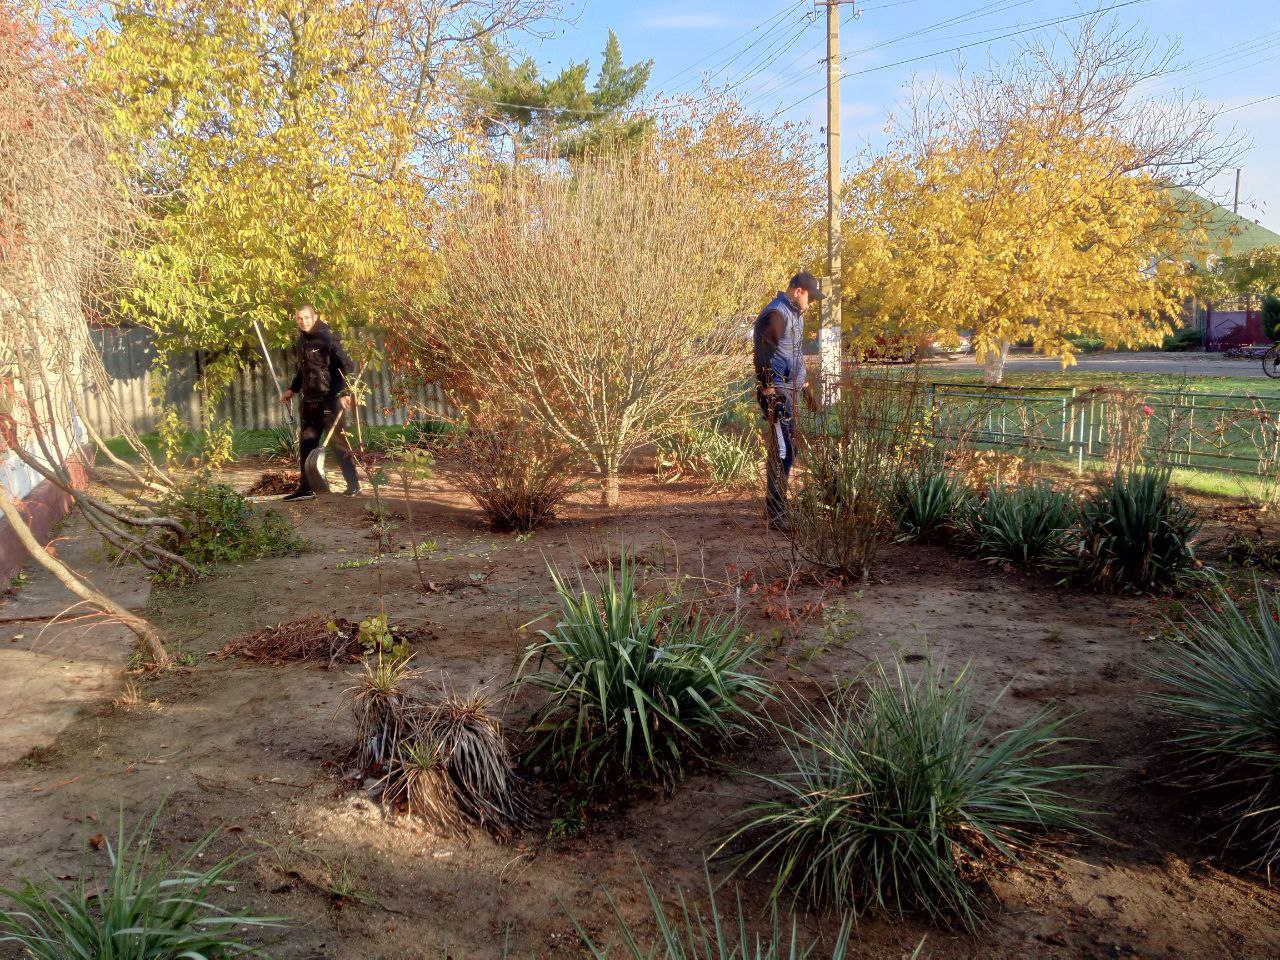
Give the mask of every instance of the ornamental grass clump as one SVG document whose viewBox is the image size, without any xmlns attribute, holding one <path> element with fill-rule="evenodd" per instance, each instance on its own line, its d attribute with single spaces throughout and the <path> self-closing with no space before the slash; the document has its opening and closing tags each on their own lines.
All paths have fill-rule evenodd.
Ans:
<svg viewBox="0 0 1280 960">
<path fill-rule="evenodd" d="M 1271 874 L 1280 862 L 1280 596 L 1255 582 L 1256 603 L 1243 607 L 1222 587 L 1202 611 L 1181 624 L 1151 672 L 1166 688 L 1152 697 L 1156 706 L 1179 721 L 1180 729 L 1173 742 L 1217 796 L 1227 796 L 1221 806 L 1228 843 L 1249 852 L 1251 866 Z"/>
<path fill-rule="evenodd" d="M 741 823 L 720 846 L 748 837 L 751 845 L 735 869 L 772 876 L 775 900 L 786 892 L 815 906 L 887 911 L 895 916 L 918 910 L 937 920 L 954 920 L 973 928 L 982 914 L 981 892 L 989 878 L 1018 863 L 1042 830 L 1083 827 L 1084 809 L 1057 788 L 1090 768 L 1057 762 L 1066 740 L 1059 733 L 1063 721 L 1042 710 L 1024 724 L 993 735 L 988 731 L 990 713 L 975 715 L 973 681 L 967 669 L 950 679 L 927 664 L 918 679 L 910 680 L 900 660 L 892 678 L 880 663 L 860 701 L 846 690 L 814 706 L 797 707 L 798 723 L 781 730 L 790 758 L 789 771 L 759 777 L 780 795 L 745 809 Z"/>
<path fill-rule="evenodd" d="M 14 943 L 31 960 L 160 960 L 266 956 L 261 950 L 242 941 L 247 928 L 279 926 L 283 918 L 251 916 L 226 910 L 211 902 L 217 891 L 227 885 L 227 876 L 243 859 L 228 858 L 209 865 L 200 861 L 217 834 L 209 834 L 176 863 L 158 863 L 153 860 L 156 814 L 138 831 L 126 833 L 122 814 L 117 840 L 101 840 L 110 864 L 105 876 L 81 874 L 71 885 L 51 878 L 43 884 L 28 883 L 20 890 L 0 889 L 0 898 L 10 902 L 11 909 L 0 908 L 0 943 Z"/>
<path fill-rule="evenodd" d="M 674 481 L 691 478 L 704 478 L 717 488 L 730 489 L 746 487 L 757 479 L 762 463 L 762 448 L 757 436 L 748 437 L 716 427 L 688 426 L 656 442 L 658 468 L 664 479 Z"/>
<path fill-rule="evenodd" d="M 771 684 L 755 672 L 754 648 L 731 619 L 694 613 L 673 602 L 647 603 L 640 597 L 635 560 L 625 555 L 619 561 L 580 579 L 576 588 L 552 570 L 552 577 L 561 607 L 560 622 L 529 647 L 520 665 L 520 684 L 545 692 L 549 698 L 532 717 L 533 757 L 546 755 L 551 763 L 588 788 L 643 782 L 673 786 L 691 763 L 706 758 L 719 744 L 756 724 L 751 711 L 771 695 Z M 540 672 L 524 672 L 535 663 Z"/>
<path fill-rule="evenodd" d="M 380 654 L 375 657 L 365 657 L 355 686 L 348 689 L 356 728 L 356 743 L 353 753 L 355 772 L 359 776 L 386 771 L 399 754 L 401 744 L 410 740 L 415 721 L 416 703 L 408 688 L 408 683 L 420 675 L 411 665 L 412 657 L 401 659 Z"/>
<path fill-rule="evenodd" d="M 353 777 L 377 776 L 382 801 L 426 822 L 433 831 L 444 836 L 461 835 L 472 825 L 486 830 L 499 840 L 507 840 L 530 819 L 514 761 L 499 721 L 487 713 L 492 699 L 478 691 L 464 697 L 444 689 L 436 699 L 424 699 L 409 690 L 409 683 L 420 676 L 407 659 L 381 656 L 367 658 L 358 684 L 350 690 L 357 729 Z"/>
<path fill-rule="evenodd" d="M 1118 470 L 1080 504 L 1077 520 L 1079 540 L 1072 559 L 1077 573 L 1088 584 L 1104 590 L 1153 590 L 1177 587 L 1200 566 L 1194 556 L 1193 543 L 1202 523 L 1192 507 L 1169 491 L 1170 471 L 1167 467 L 1140 467 L 1130 470 Z"/>
<path fill-rule="evenodd" d="M 516 773 L 516 765 L 499 721 L 488 712 L 492 699 L 478 691 L 466 697 L 446 691 L 436 701 L 423 703 L 418 710 L 413 742 L 440 765 L 447 783 L 447 795 L 462 821 L 485 829 L 499 839 L 509 839 L 518 828 L 527 825 L 529 818 L 522 785 Z"/>
<path fill-rule="evenodd" d="M 819 956 L 837 960 L 846 960 L 853 925 L 848 919 L 842 924 L 829 948 L 819 953 L 817 944 L 800 936 L 796 917 L 785 920 L 775 908 L 763 924 L 750 917 L 739 895 L 732 917 L 726 917 L 717 901 L 716 888 L 708 874 L 707 881 L 708 910 L 704 913 L 680 891 L 678 911 L 668 907 L 647 877 L 641 876 L 657 934 L 639 930 L 628 921 L 611 895 L 607 895 L 617 931 L 606 945 L 597 945 L 575 918 L 571 917 L 584 947 L 595 960 L 609 960 L 616 957 L 631 960 L 650 960 L 660 957 L 670 960 L 818 960 Z"/>
<path fill-rule="evenodd" d="M 897 522 L 900 540 L 927 540 L 947 529 L 955 515 L 964 511 L 970 498 L 968 489 L 953 472 L 939 470 L 911 472 L 903 479 L 897 491 Z"/>
<path fill-rule="evenodd" d="M 962 537 L 982 559 L 1007 561 L 1026 567 L 1031 567 L 1057 557 L 1067 539 L 1075 520 L 1075 501 L 1069 493 L 1058 491 L 1049 482 L 1035 482 L 1015 487 L 992 486 L 983 498 L 971 500 L 959 514 L 958 525 Z"/>
</svg>

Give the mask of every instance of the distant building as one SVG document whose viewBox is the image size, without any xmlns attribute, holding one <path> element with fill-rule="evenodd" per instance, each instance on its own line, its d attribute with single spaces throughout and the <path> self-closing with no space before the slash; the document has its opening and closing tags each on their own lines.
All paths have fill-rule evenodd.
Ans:
<svg viewBox="0 0 1280 960">
<path fill-rule="evenodd" d="M 1267 247 L 1280 247 L 1280 235 L 1218 204 L 1184 188 L 1171 188 L 1171 193 L 1193 213 L 1205 220 L 1209 250 L 1206 263 L 1195 263 L 1197 269 L 1213 269 L 1216 260 L 1227 255 L 1236 256 Z M 1261 324 L 1261 305 L 1256 298 L 1237 297 L 1213 302 L 1190 299 L 1185 306 L 1181 325 L 1203 331 L 1206 350 L 1219 350 L 1234 346 L 1267 342 Z"/>
</svg>

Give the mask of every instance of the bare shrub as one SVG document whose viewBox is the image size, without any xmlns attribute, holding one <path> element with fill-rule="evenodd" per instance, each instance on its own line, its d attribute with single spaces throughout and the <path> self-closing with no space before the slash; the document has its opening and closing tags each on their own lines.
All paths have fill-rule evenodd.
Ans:
<svg viewBox="0 0 1280 960">
<path fill-rule="evenodd" d="M 441 455 L 440 461 L 451 468 L 453 478 L 477 504 L 495 528 L 500 530 L 529 531 L 549 521 L 560 504 L 577 489 L 577 457 L 564 443 L 542 431 L 533 430 L 509 417 L 476 417 L 466 429 L 460 431 Z"/>
<path fill-rule="evenodd" d="M 892 376 L 883 371 L 856 373 L 842 382 L 839 398 L 818 412 L 799 437 L 803 469 L 792 485 L 788 510 L 794 548 L 805 560 L 852 577 L 867 578 L 880 541 L 892 530 L 896 520 L 896 498 L 901 477 L 913 471 L 929 447 L 916 429 L 921 413 L 918 371 Z"/>
<path fill-rule="evenodd" d="M 745 364 L 745 343 L 733 318 L 747 312 L 758 295 L 760 278 L 769 276 L 727 209 L 719 214 L 688 202 L 693 183 L 686 165 L 664 166 L 655 155 L 644 152 L 627 158 L 597 157 L 566 172 L 510 179 L 466 206 L 440 247 L 442 281 L 438 291 L 412 306 L 400 331 L 417 373 L 443 386 L 453 404 L 465 413 L 479 407 L 495 410 L 583 455 L 599 477 L 606 506 L 618 504 L 618 474 L 628 454 L 665 433 L 672 419 L 713 411 Z"/>
<path fill-rule="evenodd" d="M 6 1 L 0 3 L 0 380 L 9 387 L 0 398 L 0 460 L 17 459 L 34 477 L 63 489 L 112 549 L 157 571 L 171 564 L 196 572 L 183 558 L 164 548 L 157 534 L 164 528 L 177 537 L 186 536 L 181 524 L 156 512 L 150 494 L 173 489 L 137 439 L 109 390 L 107 376 L 90 337 L 89 317 L 110 300 L 119 251 L 128 245 L 134 211 L 129 192 L 115 175 L 101 121 L 105 108 L 75 84 L 66 49 L 34 20 L 34 11 Z M 76 596 L 134 631 L 152 661 L 165 664 L 169 658 L 154 627 L 83 581 L 39 544 L 9 496 L 2 495 L 0 510 L 32 556 Z M 109 502 L 84 490 L 81 471 L 103 481 L 81 450 L 92 442 L 129 482 L 115 485 L 116 498 Z M 110 433 L 124 437 L 135 447 L 141 470 L 114 455 L 94 428 L 85 401 L 94 392 L 110 418 Z"/>
</svg>

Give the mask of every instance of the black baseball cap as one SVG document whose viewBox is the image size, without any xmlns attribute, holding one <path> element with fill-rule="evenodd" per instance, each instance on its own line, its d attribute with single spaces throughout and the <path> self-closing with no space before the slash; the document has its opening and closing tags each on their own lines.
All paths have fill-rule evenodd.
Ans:
<svg viewBox="0 0 1280 960">
<path fill-rule="evenodd" d="M 818 280 L 809 271 L 800 271 L 790 281 L 789 288 L 802 288 L 808 292 L 812 300 L 817 301 L 823 300 L 825 296 L 822 291 Z"/>
</svg>

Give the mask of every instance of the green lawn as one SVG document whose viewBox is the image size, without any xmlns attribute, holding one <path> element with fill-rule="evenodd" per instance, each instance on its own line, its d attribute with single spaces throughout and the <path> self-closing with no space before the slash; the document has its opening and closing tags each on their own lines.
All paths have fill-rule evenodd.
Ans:
<svg viewBox="0 0 1280 960">
<path fill-rule="evenodd" d="M 1039 372 L 1031 371 L 1006 371 L 1002 386 L 1011 388 L 1030 387 L 1076 388 L 1083 390 L 1106 386 L 1131 389 L 1177 391 L 1200 394 L 1228 394 L 1242 397 L 1253 396 L 1280 399 L 1280 379 L 1207 376 L 1189 376 L 1166 374 L 1067 370 Z M 923 369 L 921 375 L 924 381 L 982 385 L 982 372 L 971 370 L 952 370 L 939 366 L 930 366 Z"/>
<path fill-rule="evenodd" d="M 291 436 L 296 443 L 296 427 L 282 427 L 277 429 L 236 431 L 233 440 L 233 451 L 236 457 L 272 455 L 283 456 L 291 449 L 288 441 Z M 376 426 L 362 429 L 366 446 L 376 449 L 406 438 L 406 426 Z M 139 458 L 122 436 L 107 441 L 107 446 L 116 456 L 128 461 L 135 461 Z M 199 434 L 188 431 L 183 433 L 179 458 L 189 458 L 198 450 Z M 161 459 L 161 443 L 159 433 L 141 434 L 139 438 L 154 459 Z"/>
</svg>

